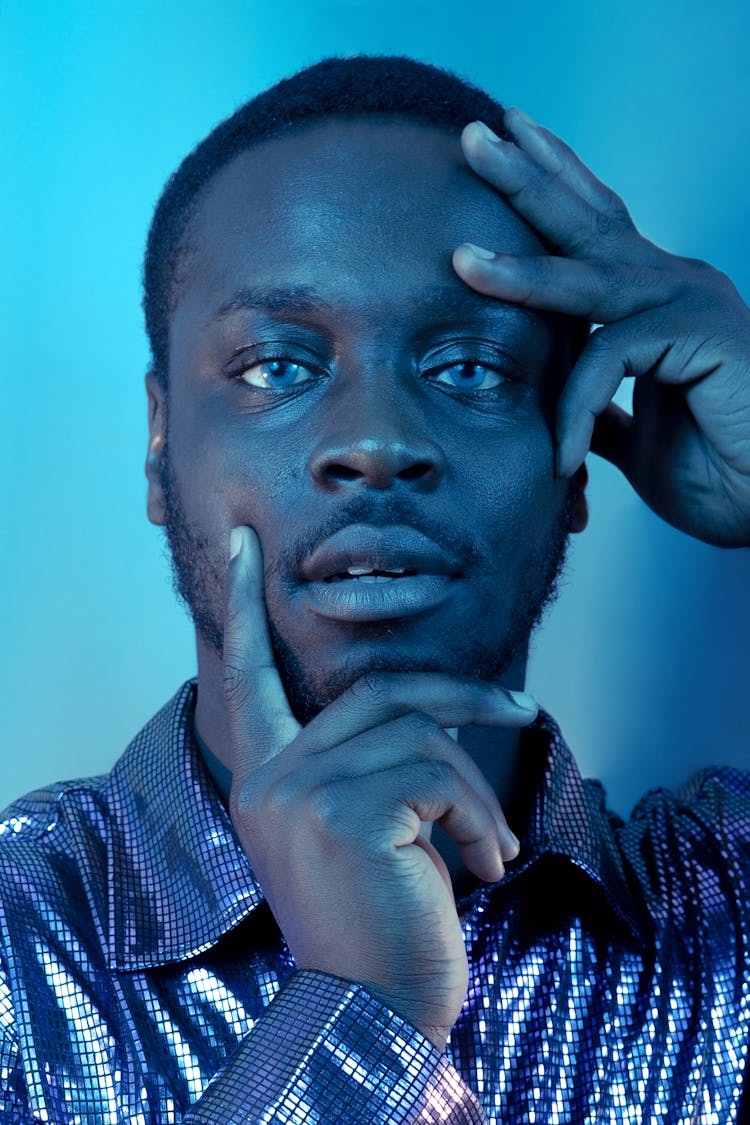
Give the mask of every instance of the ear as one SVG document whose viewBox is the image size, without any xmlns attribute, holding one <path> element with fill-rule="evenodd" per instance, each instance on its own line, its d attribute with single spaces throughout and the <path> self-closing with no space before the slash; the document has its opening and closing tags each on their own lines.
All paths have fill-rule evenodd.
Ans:
<svg viewBox="0 0 750 1125">
<path fill-rule="evenodd" d="M 588 524 L 589 512 L 585 491 L 589 480 L 587 467 L 585 460 L 574 475 L 578 488 L 574 511 L 570 527 L 571 532 L 582 532 Z"/>
<path fill-rule="evenodd" d="M 147 513 L 149 521 L 156 525 L 163 526 L 166 522 L 166 506 L 161 481 L 161 473 L 166 437 L 165 420 L 166 422 L 165 395 L 152 370 L 146 372 L 145 381 L 148 399 L 148 421 L 149 435 L 145 471 L 148 482 L 147 501 Z"/>
</svg>

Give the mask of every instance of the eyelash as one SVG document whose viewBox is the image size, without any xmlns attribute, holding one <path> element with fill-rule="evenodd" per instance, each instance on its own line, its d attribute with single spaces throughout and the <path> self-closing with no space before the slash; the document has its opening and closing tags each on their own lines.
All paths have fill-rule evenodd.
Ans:
<svg viewBox="0 0 750 1125">
<path fill-rule="evenodd" d="M 478 358 L 466 359 L 462 358 L 436 365 L 422 372 L 422 378 L 439 373 L 455 366 L 470 365 L 483 367 L 500 376 L 503 382 L 494 387 L 489 388 L 463 389 L 456 384 L 452 389 L 460 394 L 483 397 L 495 394 L 505 385 L 514 381 L 512 377 L 496 363 L 487 362 Z M 287 355 L 279 353 L 257 356 L 240 368 L 227 374 L 230 379 L 242 381 L 242 376 L 254 367 L 275 362 L 283 362 L 302 367 L 316 375 L 324 375 L 326 370 L 311 363 L 301 363 Z M 245 384 L 250 390 L 275 395 L 297 390 L 316 380 L 305 380 L 301 383 L 278 389 L 257 387 L 245 382 Z M 440 389 L 451 389 L 447 383 L 437 383 L 437 380 L 433 380 Z"/>
</svg>

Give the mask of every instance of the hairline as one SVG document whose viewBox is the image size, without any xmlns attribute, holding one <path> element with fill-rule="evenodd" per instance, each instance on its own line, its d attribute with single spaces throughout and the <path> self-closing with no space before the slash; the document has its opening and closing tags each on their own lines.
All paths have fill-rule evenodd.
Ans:
<svg viewBox="0 0 750 1125">
<path fill-rule="evenodd" d="M 238 160 L 268 142 L 291 139 L 303 132 L 337 120 L 353 121 L 363 118 L 385 126 L 394 122 L 423 128 L 454 136 L 460 136 L 463 128 L 447 122 L 443 124 L 402 110 L 362 109 L 335 111 L 328 110 L 286 123 L 281 123 L 258 136 L 250 138 L 246 146 L 234 152 L 224 161 L 213 169 L 207 180 L 200 185 L 183 211 L 180 229 L 175 244 L 173 261 L 174 279 L 169 290 L 169 324 L 170 330 L 192 253 L 196 251 L 195 245 L 190 243 L 191 229 L 217 178 Z M 168 384 L 168 370 L 165 374 Z"/>
</svg>

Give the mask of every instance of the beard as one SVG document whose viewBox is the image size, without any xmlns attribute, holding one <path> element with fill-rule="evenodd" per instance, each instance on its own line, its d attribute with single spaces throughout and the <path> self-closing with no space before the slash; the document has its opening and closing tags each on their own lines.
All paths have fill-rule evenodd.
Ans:
<svg viewBox="0 0 750 1125">
<path fill-rule="evenodd" d="M 293 715 L 304 726 L 367 671 L 415 672 L 436 671 L 496 682 L 528 648 L 529 638 L 559 594 L 560 581 L 564 572 L 573 521 L 584 471 L 583 467 L 569 479 L 565 503 L 544 542 L 531 545 L 519 571 L 523 577 L 514 598 L 508 626 L 493 642 L 452 638 L 452 644 L 436 646 L 442 654 L 430 659 L 413 659 L 398 653 L 373 654 L 366 667 L 351 665 L 326 674 L 325 682 L 315 682 L 314 672 L 305 671 L 302 653 L 293 648 L 278 631 L 269 607 L 269 629 L 275 661 Z M 167 512 L 164 527 L 169 550 L 164 552 L 170 566 L 173 592 L 191 617 L 198 634 L 223 663 L 223 609 L 226 560 L 216 561 L 214 540 L 193 524 L 183 507 L 166 436 L 159 474 Z M 456 541 L 450 543 L 464 559 L 477 555 L 474 545 Z M 393 622 L 383 622 L 377 627 L 381 636 L 394 631 Z M 266 570 L 266 577 L 281 570 L 278 562 Z M 361 511 L 346 521 L 339 520 L 336 526 L 362 518 Z M 316 543 L 331 532 L 318 528 Z M 437 540 L 446 544 L 449 538 L 443 531 Z M 295 553 L 303 558 L 306 552 L 301 546 Z"/>
</svg>

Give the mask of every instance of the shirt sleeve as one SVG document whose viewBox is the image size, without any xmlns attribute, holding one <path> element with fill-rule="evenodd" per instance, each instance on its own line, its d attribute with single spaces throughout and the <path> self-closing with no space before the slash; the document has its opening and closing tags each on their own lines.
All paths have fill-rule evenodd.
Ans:
<svg viewBox="0 0 750 1125">
<path fill-rule="evenodd" d="M 487 1121 L 477 1097 L 445 1055 L 417 1029 L 357 983 L 318 971 L 300 970 L 292 976 L 183 1118 L 184 1125 L 335 1125 L 432 1125 L 486 1125 Z"/>
<path fill-rule="evenodd" d="M 5 965 L 0 956 L 0 1125 L 34 1125 L 38 1120 L 32 1113 L 29 1106 L 20 1051 L 15 1023 L 15 1017 Z"/>
</svg>

